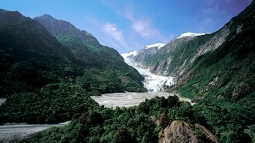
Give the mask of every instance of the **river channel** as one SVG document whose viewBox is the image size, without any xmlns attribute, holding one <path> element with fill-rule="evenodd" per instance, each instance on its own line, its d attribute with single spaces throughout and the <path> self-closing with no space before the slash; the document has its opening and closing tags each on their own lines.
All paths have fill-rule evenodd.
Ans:
<svg viewBox="0 0 255 143">
<path fill-rule="evenodd" d="M 56 124 L 33 124 L 15 123 L 7 123 L 3 125 L 0 126 L 0 143 L 6 143 L 13 142 L 20 139 L 27 137 L 32 134 L 49 128 L 52 127 L 56 127 L 65 125 L 69 123 L 71 121 L 67 121 L 67 122 Z"/>
</svg>

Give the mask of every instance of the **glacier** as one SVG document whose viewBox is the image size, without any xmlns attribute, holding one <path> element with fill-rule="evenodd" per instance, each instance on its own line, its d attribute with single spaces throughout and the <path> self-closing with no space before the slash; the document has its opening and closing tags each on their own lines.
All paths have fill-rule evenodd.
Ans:
<svg viewBox="0 0 255 143">
<path fill-rule="evenodd" d="M 150 92 L 157 92 L 164 91 L 164 87 L 169 87 L 175 84 L 174 79 L 175 81 L 175 78 L 171 76 L 165 77 L 167 76 L 154 75 L 156 74 L 151 73 L 149 69 L 145 69 L 138 66 L 133 60 L 128 57 L 135 54 L 138 52 L 134 52 L 133 50 L 133 52 L 121 54 L 121 55 L 124 59 L 125 62 L 129 65 L 135 68 L 145 79 L 143 82 L 145 88 Z"/>
</svg>

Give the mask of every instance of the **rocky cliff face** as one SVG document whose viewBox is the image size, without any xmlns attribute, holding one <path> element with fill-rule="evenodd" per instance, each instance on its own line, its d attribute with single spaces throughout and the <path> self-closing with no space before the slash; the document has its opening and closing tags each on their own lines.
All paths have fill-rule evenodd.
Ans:
<svg viewBox="0 0 255 143">
<path fill-rule="evenodd" d="M 177 89 L 184 95 L 188 95 L 193 98 L 209 97 L 218 98 L 216 99 L 228 98 L 233 101 L 237 101 L 251 94 L 255 90 L 254 86 L 255 84 L 254 69 L 255 65 L 254 60 L 255 53 L 254 44 L 255 30 L 254 26 L 255 20 L 255 3 L 253 0 L 252 4 L 237 16 L 233 18 L 220 30 L 208 41 L 198 47 L 191 61 L 193 62 L 192 66 L 186 67 L 186 71 L 178 77 L 178 81 L 176 85 Z"/>
<path fill-rule="evenodd" d="M 148 68 L 147 67 L 149 66 L 146 66 L 146 62 L 144 61 L 146 61 L 157 53 L 159 49 L 165 46 L 166 45 L 161 43 L 157 43 L 155 44 L 146 46 L 143 48 L 137 51 L 133 52 L 134 53 L 127 57 L 133 60 L 137 63 L 138 63 L 140 67 Z"/>
<path fill-rule="evenodd" d="M 201 142 L 197 137 L 194 132 L 195 129 L 206 137 L 206 138 L 203 139 L 203 142 L 208 142 L 219 143 L 218 137 L 217 137 L 211 133 L 208 129 L 201 125 L 197 124 L 193 125 L 195 128 L 193 129 L 187 122 L 179 120 L 175 120 L 163 130 L 160 131 L 158 135 L 159 141 L 158 139 L 158 143 L 196 143 Z"/>
<path fill-rule="evenodd" d="M 159 49 L 156 48 L 148 50 L 144 48 L 137 52 L 139 53 L 131 58 L 140 64 L 140 66 L 148 68 L 153 72 L 159 75 L 166 75 L 178 76 L 182 75 L 184 71 L 188 66 L 192 64 L 197 57 L 203 54 L 216 49 L 225 41 L 225 39 L 229 34 L 229 28 L 226 26 L 216 32 L 211 34 L 202 35 L 202 34 L 194 36 L 180 36 L 177 38 L 172 40 L 163 47 Z"/>
<path fill-rule="evenodd" d="M 254 57 L 254 41 L 251 40 L 254 35 L 254 6 L 254 0 L 253 3 L 237 16 L 233 18 L 222 28 L 214 33 L 198 36 L 179 37 L 171 41 L 166 45 L 155 52 L 145 53 L 138 52 L 132 59 L 138 62 L 146 68 L 150 68 L 151 72 L 161 75 L 171 76 L 175 76 L 177 80 L 177 88 L 185 86 L 186 90 L 181 89 L 183 94 L 193 98 L 195 96 L 204 97 L 211 91 L 222 88 L 219 93 L 213 93 L 217 98 L 226 97 L 236 101 L 253 92 L 254 90 L 254 69 L 252 57 Z"/>
<path fill-rule="evenodd" d="M 198 143 L 198 139 L 197 138 L 190 127 L 189 127 L 188 123 L 178 120 L 176 120 L 172 122 L 170 126 L 168 126 L 163 130 L 161 130 L 158 136 L 159 138 L 158 143 L 192 143 Z"/>
</svg>

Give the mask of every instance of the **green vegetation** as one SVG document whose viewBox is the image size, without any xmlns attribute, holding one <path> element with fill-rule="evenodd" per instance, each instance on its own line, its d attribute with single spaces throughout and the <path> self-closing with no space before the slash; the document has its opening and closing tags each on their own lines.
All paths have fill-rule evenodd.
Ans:
<svg viewBox="0 0 255 143">
<path fill-rule="evenodd" d="M 13 95 L 9 97 L 5 104 L 0 107 L 1 114 L 0 112 L 1 123 L 10 122 L 16 122 L 39 123 L 51 123 L 62 122 L 66 121 L 71 120 L 74 114 L 79 113 L 86 112 L 94 108 L 98 108 L 99 105 L 93 100 L 91 99 L 89 94 L 85 92 L 85 90 L 77 86 L 73 85 L 68 85 L 62 83 L 58 84 L 49 84 L 39 90 L 39 91 L 31 93 L 18 93 Z"/>
<path fill-rule="evenodd" d="M 178 71 L 180 67 L 184 64 L 188 65 L 188 60 L 189 62 L 196 53 L 196 50 L 203 44 L 205 44 L 208 40 L 214 36 L 214 34 L 208 34 L 206 35 L 193 38 L 187 38 L 177 39 L 172 43 L 165 46 L 167 48 L 163 48 L 158 51 L 155 55 L 151 56 L 146 56 L 142 58 L 143 60 L 143 64 L 148 67 L 150 66 L 155 67 L 157 67 L 157 64 L 162 63 L 163 63 L 163 65 L 161 73 L 163 73 L 166 68 L 167 70 L 168 75 L 178 75 L 180 71 Z M 135 57 L 134 57 L 136 61 L 139 59 L 139 55 Z M 170 66 L 166 64 L 169 62 L 169 58 L 171 59 L 170 62 L 171 62 Z"/>
<path fill-rule="evenodd" d="M 173 90 L 174 90 L 184 96 L 191 98 L 200 105 L 207 105 L 205 106 L 211 113 L 205 116 L 210 119 L 210 114 L 216 112 L 213 108 L 220 108 L 225 112 L 229 112 L 231 116 L 223 120 L 227 120 L 231 122 L 220 128 L 216 127 L 219 121 L 214 121 L 210 123 L 212 126 L 211 130 L 217 132 L 224 142 L 241 142 L 235 134 L 239 134 L 241 136 L 249 135 L 253 139 L 254 132 L 253 128 L 255 120 L 254 119 L 255 113 L 253 109 L 255 100 L 255 74 L 254 76 L 255 68 L 255 61 L 254 63 L 255 52 L 254 48 L 255 44 L 254 40 L 255 36 L 255 28 L 254 26 L 255 22 L 254 18 L 255 14 L 254 7 L 255 5 L 254 0 L 251 5 L 244 11 L 234 18 L 226 25 L 230 28 L 230 35 L 227 37 L 225 42 L 217 49 L 207 53 L 197 58 L 193 64 L 185 72 Z M 218 117 L 222 117 L 219 114 Z"/>
<path fill-rule="evenodd" d="M 203 133 L 196 125 L 201 125 L 217 136 L 220 143 L 233 143 L 254 142 L 255 138 L 255 92 L 255 63 L 254 59 L 255 55 L 255 26 L 255 0 L 249 7 L 226 25 L 229 29 L 230 33 L 223 44 L 217 49 L 198 57 L 187 69 L 179 79 L 173 90 L 184 96 L 192 98 L 197 104 L 192 106 L 186 102 L 179 102 L 177 95 L 166 98 L 162 97 L 156 97 L 133 107 L 110 109 L 101 107 L 88 96 L 106 92 L 131 91 L 144 91 L 139 81 L 143 78 L 133 68 L 121 63 L 123 59 L 114 54 L 112 55 L 107 54 L 107 47 L 102 46 L 88 33 L 84 31 L 76 35 L 70 34 L 76 30 L 73 26 L 65 22 L 60 25 L 45 25 L 46 29 L 56 26 L 62 28 L 67 26 L 70 31 L 62 34 L 59 30 L 50 31 L 52 35 L 56 36 L 57 40 L 38 24 L 27 18 L 21 17 L 19 13 L 0 11 L 0 15 L 7 17 L 1 17 L 0 33 L 1 45 L 0 77 L 2 81 L 0 90 L 8 97 L 5 103 L 0 106 L 0 119 L 2 123 L 9 121 L 35 123 L 53 123 L 72 119 L 71 123 L 62 127 L 54 127 L 35 134 L 19 142 L 30 142 L 88 142 L 105 143 L 132 142 L 153 143 L 158 142 L 158 133 L 173 121 L 178 120 L 186 121 L 201 143 L 212 142 L 209 136 Z M 206 35 L 178 45 L 182 47 L 188 46 L 190 48 L 176 50 L 176 55 L 186 53 L 186 58 L 192 58 L 187 54 L 194 52 L 199 45 L 209 39 L 211 35 Z M 34 42 L 19 41 L 23 34 Z M 100 57 L 94 57 L 88 53 L 107 57 L 112 60 L 108 61 Z M 31 30 L 24 28 L 28 24 L 36 25 Z M 185 60 L 182 58 L 174 58 L 176 62 Z M 39 32 L 44 36 L 34 36 Z M 78 38 L 86 37 L 84 41 Z"/>
<path fill-rule="evenodd" d="M 233 18 L 227 25 L 231 28 L 231 32 L 224 43 L 220 47 L 214 51 L 209 52 L 197 58 L 193 64 L 189 68 L 180 79 L 175 88 L 181 95 L 192 98 L 196 99 L 203 98 L 212 102 L 219 102 L 215 99 L 223 100 L 227 102 L 234 103 L 238 103 L 249 98 L 254 94 L 255 90 L 255 79 L 254 70 L 255 64 L 254 60 L 255 54 L 254 44 L 255 33 L 255 27 L 250 27 L 255 23 L 255 19 L 251 19 L 250 15 L 255 15 L 255 11 L 251 8 L 254 7 L 254 3 L 249 7 L 237 17 Z M 237 27 L 242 24 L 242 30 L 237 35 L 236 31 Z M 244 19 L 250 22 L 243 22 Z"/>
<path fill-rule="evenodd" d="M 98 42 L 96 38 L 89 33 L 85 31 L 81 31 L 73 26 L 73 25 L 65 21 L 55 19 L 49 15 L 42 15 L 44 16 L 34 18 L 41 24 L 62 44 L 69 48 L 73 55 L 83 63 L 90 68 L 86 70 L 86 74 L 81 78 L 84 83 L 82 84 L 86 84 L 90 83 L 90 89 L 95 89 L 101 93 L 117 92 L 130 91 L 147 91 L 141 87 L 141 82 L 144 78 L 133 68 L 124 63 L 124 59 L 120 56 L 118 52 L 112 48 L 106 47 L 108 46 L 103 46 Z"/>
<path fill-rule="evenodd" d="M 144 142 L 148 143 L 157 142 L 158 138 L 157 139 L 158 133 L 163 126 L 163 119 L 158 126 L 155 121 L 159 119 L 164 111 L 167 111 L 168 113 L 165 118 L 166 125 L 171 121 L 175 119 L 185 119 L 185 118 L 189 121 L 193 121 L 193 118 L 190 118 L 192 107 L 189 103 L 183 103 L 178 100 L 178 97 L 174 96 L 175 97 L 168 97 L 168 99 L 157 97 L 142 103 L 138 107 L 122 108 L 117 107 L 113 110 L 108 108 L 106 108 L 95 110 L 91 110 L 81 115 L 75 115 L 71 123 L 67 126 L 58 128 L 54 128 L 38 133 L 34 135 L 30 138 L 22 141 L 23 142 L 85 142 L 106 142 L 104 143 L 113 142 Z M 151 118 L 155 118 L 154 120 Z M 189 109 L 191 110 L 184 110 Z"/>
<path fill-rule="evenodd" d="M 173 121 L 176 120 L 181 120 L 186 121 L 197 136 L 199 142 L 205 143 L 211 141 L 203 133 L 195 128 L 194 124 L 198 123 L 211 130 L 213 134 L 219 137 L 219 141 L 225 143 L 232 143 L 251 142 L 251 139 L 248 134 L 254 135 L 253 125 L 249 127 L 249 131 L 245 129 L 246 125 L 250 123 L 250 119 L 235 114 L 216 106 L 212 105 L 209 103 L 197 104 L 193 106 L 186 102 L 180 102 L 177 96 L 171 96 L 166 99 L 163 97 L 156 97 L 150 100 L 147 100 L 136 107 L 122 108 L 117 107 L 113 110 L 108 108 L 94 108 L 94 110 L 90 110 L 81 114 L 76 114 L 73 118 L 72 122 L 66 126 L 62 127 L 56 127 L 34 134 L 29 138 L 22 141 L 21 142 L 77 142 L 101 142 L 105 143 L 114 142 L 129 142 L 154 143 L 158 141 L 158 133 Z"/>
<path fill-rule="evenodd" d="M 8 97 L 6 103 L 0 106 L 0 123 L 11 122 L 46 123 L 52 123 L 70 120 L 74 114 L 89 110 L 96 103 L 87 96 L 94 95 L 98 95 L 105 93 L 131 91 L 146 91 L 141 82 L 143 78 L 135 69 L 127 65 L 119 54 L 111 48 L 100 45 L 92 35 L 78 30 L 73 27 L 72 31 L 66 38 L 60 37 L 59 41 L 54 37 L 40 24 L 34 20 L 23 16 L 18 12 L 13 12 L 0 10 L 0 80 L 0 97 Z M 81 34 L 80 39 L 76 37 L 75 33 Z M 83 45 L 78 47 L 74 50 L 77 45 Z M 67 24 L 69 27 L 71 24 Z"/>
</svg>

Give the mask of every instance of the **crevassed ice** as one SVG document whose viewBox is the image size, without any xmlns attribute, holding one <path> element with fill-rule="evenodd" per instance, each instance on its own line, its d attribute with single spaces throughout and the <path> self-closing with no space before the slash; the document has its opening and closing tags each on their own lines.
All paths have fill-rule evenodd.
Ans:
<svg viewBox="0 0 255 143">
<path fill-rule="evenodd" d="M 140 74 L 144 76 L 145 80 L 143 81 L 144 85 L 144 87 L 148 89 L 148 91 L 159 92 L 157 91 L 162 91 L 162 87 L 165 85 L 170 86 L 174 84 L 174 77 L 168 76 L 170 77 L 156 75 L 152 73 L 151 73 L 149 69 L 145 69 L 140 67 L 134 62 L 129 58 L 128 57 L 128 56 L 133 53 L 130 53 L 126 54 L 122 54 L 123 57 L 126 63 L 131 66 L 135 68 Z"/>
</svg>

